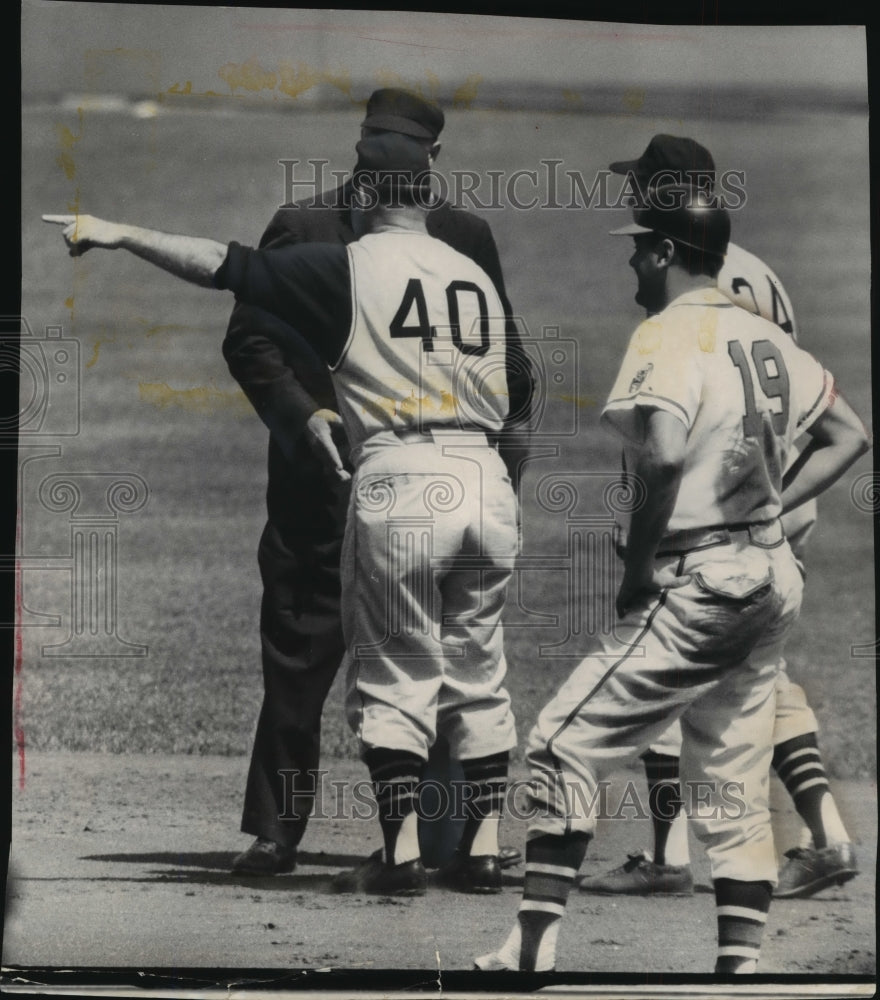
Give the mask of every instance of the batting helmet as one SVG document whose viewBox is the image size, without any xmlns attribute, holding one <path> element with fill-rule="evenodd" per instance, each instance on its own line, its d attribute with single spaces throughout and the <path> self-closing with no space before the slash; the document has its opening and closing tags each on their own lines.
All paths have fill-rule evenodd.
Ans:
<svg viewBox="0 0 880 1000">
<path fill-rule="evenodd" d="M 655 232 L 686 246 L 698 249 L 704 253 L 722 256 L 726 253 L 730 237 L 730 221 L 728 212 L 718 200 L 708 195 L 701 189 L 690 185 L 670 184 L 651 189 L 646 206 L 633 209 L 633 224 L 612 231 L 612 235 L 635 235 L 641 233 Z"/>
</svg>

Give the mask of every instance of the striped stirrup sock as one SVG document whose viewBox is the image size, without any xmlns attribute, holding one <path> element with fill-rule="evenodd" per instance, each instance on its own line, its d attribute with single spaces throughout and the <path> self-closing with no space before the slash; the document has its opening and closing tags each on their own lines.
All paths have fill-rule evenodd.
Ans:
<svg viewBox="0 0 880 1000">
<path fill-rule="evenodd" d="M 825 848 L 829 842 L 823 822 L 822 800 L 830 791 L 827 776 L 814 733 L 809 733 L 786 741 L 775 747 L 772 762 L 773 767 L 791 797 L 798 812 L 811 831 L 814 845 L 817 849 Z M 835 839 L 846 839 L 845 832 L 842 838 L 838 835 Z"/>
<path fill-rule="evenodd" d="M 460 761 L 467 787 L 464 807 L 467 818 L 460 842 L 459 851 L 463 854 L 492 855 L 498 852 L 497 833 L 498 823 L 503 812 L 507 783 L 509 753 L 505 751 L 494 755 Z"/>
<path fill-rule="evenodd" d="M 715 972 L 719 974 L 754 973 L 760 954 L 761 942 L 771 900 L 772 888 L 769 882 L 763 881 L 750 882 L 721 878 L 714 881 L 718 926 L 718 948 Z"/>
<path fill-rule="evenodd" d="M 364 755 L 364 760 L 370 772 L 378 811 L 378 816 L 384 840 L 386 862 L 390 864 L 410 860 L 419 856 L 416 824 L 412 822 L 406 825 L 415 843 L 398 845 L 398 837 L 406 819 L 415 813 L 416 801 L 416 792 L 424 762 L 417 754 L 406 751 L 383 748 L 370 748 Z"/>
<path fill-rule="evenodd" d="M 564 913 L 569 891 L 575 880 L 591 836 L 585 833 L 573 833 L 564 835 L 545 834 L 528 841 L 526 848 L 526 867 L 523 895 L 518 914 L 519 947 L 518 968 L 524 971 L 546 971 L 555 968 L 555 949 L 560 920 Z"/>
<path fill-rule="evenodd" d="M 679 778 L 679 757 L 647 750 L 642 756 L 648 787 L 649 807 L 653 826 L 654 846 L 653 859 L 655 863 L 680 865 L 689 863 L 687 850 L 686 831 L 683 844 L 674 844 L 675 852 L 667 852 L 667 846 L 675 820 L 679 817 L 682 805 L 681 785 Z"/>
</svg>

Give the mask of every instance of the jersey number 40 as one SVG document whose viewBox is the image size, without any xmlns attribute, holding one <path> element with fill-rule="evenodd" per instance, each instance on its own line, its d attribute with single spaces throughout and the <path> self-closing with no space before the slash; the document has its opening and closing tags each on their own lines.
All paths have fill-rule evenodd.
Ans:
<svg viewBox="0 0 880 1000">
<path fill-rule="evenodd" d="M 447 311 L 453 344 L 464 354 L 480 356 L 487 354 L 490 344 L 489 338 L 490 326 L 486 295 L 476 283 L 454 279 L 445 289 Z M 437 328 L 429 323 L 428 308 L 421 280 L 412 277 L 408 282 L 401 302 L 389 326 L 391 338 L 403 338 L 416 337 L 422 339 L 423 351 L 432 351 Z M 472 328 L 478 326 L 480 343 L 468 343 L 463 340 L 461 329 L 461 304 L 460 297 L 467 294 L 475 297 L 479 322 L 474 321 Z"/>
<path fill-rule="evenodd" d="M 790 379 L 781 352 L 770 340 L 757 340 L 752 343 L 751 354 L 755 372 L 761 389 L 768 400 L 778 401 L 770 410 L 769 414 L 774 433 L 783 436 L 788 425 L 790 397 Z M 745 414 L 743 418 L 743 432 L 746 437 L 755 438 L 761 435 L 763 420 L 757 405 L 752 370 L 742 344 L 737 340 L 731 340 L 728 345 L 729 354 L 742 379 L 745 403 Z"/>
</svg>

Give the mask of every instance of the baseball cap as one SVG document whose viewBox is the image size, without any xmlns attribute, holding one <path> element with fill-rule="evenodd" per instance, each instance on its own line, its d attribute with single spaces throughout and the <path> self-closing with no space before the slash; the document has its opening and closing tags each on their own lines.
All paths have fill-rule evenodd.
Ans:
<svg viewBox="0 0 880 1000">
<path fill-rule="evenodd" d="M 710 176 L 699 186 L 705 186 L 711 180 L 710 187 L 714 186 L 715 174 L 715 163 L 709 151 L 693 139 L 665 134 L 659 134 L 654 136 L 641 156 L 637 159 L 613 162 L 608 166 L 613 173 L 624 174 L 632 172 L 641 187 L 659 174 L 676 174 L 679 182 L 683 182 L 687 177 L 694 178 L 696 174 Z M 667 183 L 672 181 L 673 177 L 667 177 Z"/>
<path fill-rule="evenodd" d="M 363 138 L 355 146 L 358 156 L 354 177 L 355 183 L 361 185 L 368 183 L 375 187 L 395 183 L 407 186 L 427 186 L 430 181 L 430 162 L 428 150 L 420 143 L 407 135 L 394 132 L 383 132 Z"/>
<path fill-rule="evenodd" d="M 373 92 L 367 102 L 366 115 L 361 127 L 374 128 L 419 138 L 436 140 L 442 130 L 445 122 L 443 111 L 435 104 L 429 102 L 405 90 L 394 88 L 383 88 Z"/>
<path fill-rule="evenodd" d="M 652 189 L 648 197 L 648 204 L 633 210 L 633 223 L 612 231 L 611 235 L 632 235 L 654 232 L 707 253 L 722 255 L 726 253 L 730 237 L 730 221 L 728 212 L 716 198 L 710 196 L 703 190 L 692 185 L 670 184 Z"/>
</svg>

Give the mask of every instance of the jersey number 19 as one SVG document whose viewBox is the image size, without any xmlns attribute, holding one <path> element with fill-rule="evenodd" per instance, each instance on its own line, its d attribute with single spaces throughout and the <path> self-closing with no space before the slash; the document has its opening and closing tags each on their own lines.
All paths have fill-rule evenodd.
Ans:
<svg viewBox="0 0 880 1000">
<path fill-rule="evenodd" d="M 783 435 L 788 425 L 790 397 L 790 380 L 781 352 L 770 340 L 757 340 L 752 343 L 751 354 L 755 372 L 761 389 L 768 400 L 778 400 L 777 404 L 771 408 L 770 417 L 774 432 L 778 435 Z M 755 388 L 750 365 L 742 344 L 736 339 L 728 343 L 729 354 L 742 379 L 745 404 L 745 413 L 743 417 L 743 432 L 746 437 L 755 438 L 760 436 L 763 424 L 762 416 L 756 404 Z"/>
</svg>

